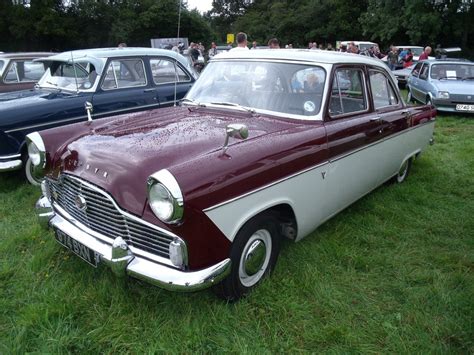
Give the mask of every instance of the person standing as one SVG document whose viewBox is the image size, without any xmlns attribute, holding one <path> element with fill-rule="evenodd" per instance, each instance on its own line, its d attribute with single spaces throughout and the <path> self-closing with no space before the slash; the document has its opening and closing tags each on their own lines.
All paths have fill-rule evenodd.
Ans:
<svg viewBox="0 0 474 355">
<path fill-rule="evenodd" d="M 388 67 L 389 65 L 390 70 L 395 70 L 397 66 L 398 62 L 398 51 L 397 47 L 393 46 L 392 46 L 390 51 L 387 55 Z"/>
<path fill-rule="evenodd" d="M 257 49 L 257 42 L 255 41 L 252 42 L 252 47 L 249 49 L 253 50 Z"/>
<path fill-rule="evenodd" d="M 247 45 L 247 35 L 243 32 L 239 32 L 237 35 L 236 40 L 237 38 L 237 47 L 231 49 L 230 51 L 246 50 L 250 50 L 249 49 Z"/>
<path fill-rule="evenodd" d="M 432 51 L 432 48 L 430 46 L 426 46 L 422 54 L 419 57 L 420 62 L 422 60 L 427 60 Z"/>
<path fill-rule="evenodd" d="M 211 48 L 209 49 L 208 54 L 209 59 L 213 58 L 217 53 L 217 47 L 215 42 L 212 42 L 211 44 Z"/>
</svg>

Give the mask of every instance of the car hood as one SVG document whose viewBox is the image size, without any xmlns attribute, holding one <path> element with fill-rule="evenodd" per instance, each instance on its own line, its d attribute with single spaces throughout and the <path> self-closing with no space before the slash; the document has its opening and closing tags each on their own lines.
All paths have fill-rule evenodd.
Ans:
<svg viewBox="0 0 474 355">
<path fill-rule="evenodd" d="M 101 122 L 95 122 L 91 134 L 84 135 L 68 144 L 63 151 L 60 160 L 55 163 L 56 169 L 60 164 L 65 172 L 73 174 L 101 187 L 110 192 L 120 205 L 136 215 L 141 215 L 146 201 L 146 182 L 149 175 L 164 168 L 168 169 L 184 163 L 191 164 L 212 154 L 222 149 L 225 139 L 226 126 L 231 123 L 243 123 L 249 128 L 249 138 L 244 141 L 231 138 L 229 142 L 229 151 L 235 145 L 248 143 L 258 137 L 287 129 L 297 123 L 263 116 L 256 117 L 250 113 L 223 111 L 212 111 L 202 108 L 170 108 L 133 114 Z"/>
<path fill-rule="evenodd" d="M 21 100 L 22 104 L 35 101 L 39 98 L 47 98 L 53 95 L 57 95 L 56 91 L 47 90 L 43 89 L 31 89 L 27 90 L 23 90 L 5 93 L 0 94 L 0 102 L 2 102 L 2 108 L 6 108 L 8 106 L 13 105 L 18 105 L 18 100 Z"/>
<path fill-rule="evenodd" d="M 439 80 L 433 81 L 435 87 L 440 91 L 446 91 L 452 94 L 458 94 L 462 95 L 466 94 L 470 92 L 474 92 L 474 80 L 464 80 L 466 81 L 458 80 L 451 80 L 447 79 L 445 80 Z"/>
</svg>

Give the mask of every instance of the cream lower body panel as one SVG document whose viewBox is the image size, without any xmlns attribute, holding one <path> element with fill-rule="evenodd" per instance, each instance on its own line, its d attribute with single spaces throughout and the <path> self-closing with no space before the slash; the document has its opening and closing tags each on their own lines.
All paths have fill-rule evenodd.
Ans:
<svg viewBox="0 0 474 355">
<path fill-rule="evenodd" d="M 287 203 L 294 211 L 296 218 L 298 230 L 296 241 L 307 235 L 328 219 L 374 189 L 388 179 L 397 173 L 405 160 L 421 152 L 427 147 L 433 134 L 434 121 L 432 121 L 376 143 L 288 177 L 257 190 L 234 199 L 206 209 L 205 213 L 231 242 L 243 224 L 257 214 L 274 206 Z"/>
</svg>

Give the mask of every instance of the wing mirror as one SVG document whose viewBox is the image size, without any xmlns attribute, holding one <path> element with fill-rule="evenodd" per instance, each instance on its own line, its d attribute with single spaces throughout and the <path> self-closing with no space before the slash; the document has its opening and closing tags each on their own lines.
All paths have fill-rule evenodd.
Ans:
<svg viewBox="0 0 474 355">
<path fill-rule="evenodd" d="M 230 124 L 226 126 L 226 136 L 223 148 L 223 155 L 225 155 L 228 147 L 229 139 L 229 138 L 233 138 L 242 140 L 248 138 L 248 129 L 246 125 L 242 124 Z"/>
<path fill-rule="evenodd" d="M 91 114 L 93 111 L 93 106 L 91 102 L 87 101 L 85 103 L 85 109 L 87 113 L 88 121 L 89 122 L 93 121 L 92 120 L 92 118 Z"/>
</svg>

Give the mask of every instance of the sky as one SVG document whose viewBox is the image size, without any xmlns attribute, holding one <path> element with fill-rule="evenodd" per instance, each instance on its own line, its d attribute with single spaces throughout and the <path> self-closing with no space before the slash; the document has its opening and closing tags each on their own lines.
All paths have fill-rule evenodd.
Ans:
<svg viewBox="0 0 474 355">
<path fill-rule="evenodd" d="M 200 13 L 206 12 L 212 8 L 212 0 L 187 0 L 188 8 L 190 10 L 197 8 Z"/>
</svg>

